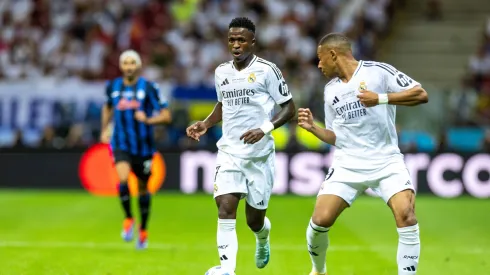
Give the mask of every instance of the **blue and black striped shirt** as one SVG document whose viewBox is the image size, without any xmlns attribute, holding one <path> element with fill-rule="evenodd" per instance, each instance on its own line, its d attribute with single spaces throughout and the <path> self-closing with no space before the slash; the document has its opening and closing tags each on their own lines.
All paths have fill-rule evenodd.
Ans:
<svg viewBox="0 0 490 275">
<path fill-rule="evenodd" d="M 125 86 L 123 82 L 123 78 L 120 77 L 108 82 L 106 90 L 107 100 L 107 105 L 114 109 L 114 128 L 111 143 L 112 150 L 121 150 L 133 155 L 145 157 L 151 156 L 155 151 L 153 136 L 153 127 L 135 120 L 135 112 L 139 110 L 144 111 L 147 117 L 151 117 L 154 112 L 160 112 L 162 108 L 167 108 L 168 104 L 160 95 L 158 87 L 155 83 L 149 81 L 143 78 L 139 78 L 134 86 Z"/>
</svg>

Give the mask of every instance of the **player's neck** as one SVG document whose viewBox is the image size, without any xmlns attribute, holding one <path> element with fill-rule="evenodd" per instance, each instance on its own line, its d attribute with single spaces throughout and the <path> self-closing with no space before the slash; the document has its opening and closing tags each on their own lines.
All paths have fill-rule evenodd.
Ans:
<svg viewBox="0 0 490 275">
<path fill-rule="evenodd" d="M 137 81 L 140 78 L 136 76 L 134 77 L 129 78 L 125 77 L 123 78 L 123 82 L 125 86 L 131 86 L 135 85 Z"/>
<path fill-rule="evenodd" d="M 254 57 L 254 54 L 250 54 L 246 59 L 239 61 L 235 60 L 233 61 L 235 68 L 239 71 L 240 71 L 246 68 L 250 63 Z"/>
<path fill-rule="evenodd" d="M 350 80 L 353 76 L 359 64 L 360 63 L 356 60 L 347 60 L 343 62 L 340 62 L 338 66 L 339 70 L 339 76 L 338 76 L 342 81 L 346 83 L 350 81 Z"/>
</svg>

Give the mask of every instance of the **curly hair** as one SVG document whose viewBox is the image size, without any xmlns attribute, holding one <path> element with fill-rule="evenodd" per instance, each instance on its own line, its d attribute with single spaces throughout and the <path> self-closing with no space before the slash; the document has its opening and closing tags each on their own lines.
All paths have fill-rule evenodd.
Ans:
<svg viewBox="0 0 490 275">
<path fill-rule="evenodd" d="M 244 28 L 248 30 L 253 33 L 255 33 L 255 25 L 249 18 L 245 17 L 237 17 L 232 20 L 229 25 L 229 28 Z"/>
</svg>

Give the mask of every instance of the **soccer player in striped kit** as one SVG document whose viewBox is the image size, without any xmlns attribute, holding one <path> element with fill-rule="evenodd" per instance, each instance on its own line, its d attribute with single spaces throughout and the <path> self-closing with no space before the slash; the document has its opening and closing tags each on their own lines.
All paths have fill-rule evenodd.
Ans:
<svg viewBox="0 0 490 275">
<path fill-rule="evenodd" d="M 151 173 L 152 158 L 155 151 L 153 136 L 153 125 L 171 122 L 171 116 L 166 100 L 161 96 L 157 85 L 140 76 L 142 63 L 139 54 L 132 50 L 127 50 L 120 55 L 120 68 L 123 76 L 107 82 L 106 90 L 107 100 L 103 108 L 101 121 L 102 127 L 101 142 L 110 142 L 118 176 L 120 181 L 119 188 L 119 196 L 125 215 L 123 224 L 122 237 L 125 241 L 132 241 L 135 223 L 131 209 L 130 192 L 128 186 L 128 179 L 131 169 L 138 178 L 139 206 L 141 221 L 139 228 L 139 234 L 136 245 L 137 249 L 145 249 L 148 244 L 147 224 L 149 215 L 151 197 L 147 187 L 147 183 Z M 110 138 L 107 130 L 110 126 L 112 119 L 114 127 Z"/>
</svg>

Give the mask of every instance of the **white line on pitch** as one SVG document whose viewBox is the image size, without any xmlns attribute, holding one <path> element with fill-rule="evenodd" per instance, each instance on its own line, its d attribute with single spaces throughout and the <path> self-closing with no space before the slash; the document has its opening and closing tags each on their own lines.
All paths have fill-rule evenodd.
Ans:
<svg viewBox="0 0 490 275">
<path fill-rule="evenodd" d="M 132 244 L 119 243 L 97 242 L 40 242 L 18 241 L 0 241 L 0 247 L 9 248 L 47 248 L 45 249 L 56 248 L 105 249 L 118 249 L 127 250 Z M 214 245 L 205 245 L 201 244 L 191 245 L 156 243 L 150 243 L 149 246 L 151 250 L 203 250 L 205 251 L 214 249 Z M 347 252 L 352 251 L 381 252 L 396 251 L 396 244 L 392 246 L 358 246 L 354 245 L 342 246 L 338 245 L 329 247 L 329 251 L 343 251 Z M 447 247 L 428 246 L 422 250 L 425 250 L 439 252 L 447 252 L 451 254 L 455 253 L 466 254 L 490 254 L 490 249 L 477 248 L 463 249 L 455 248 L 453 252 L 449 251 Z M 306 245 L 290 245 L 272 244 L 272 250 L 281 251 L 306 251 Z M 255 245 L 240 245 L 239 250 L 255 250 Z"/>
</svg>

